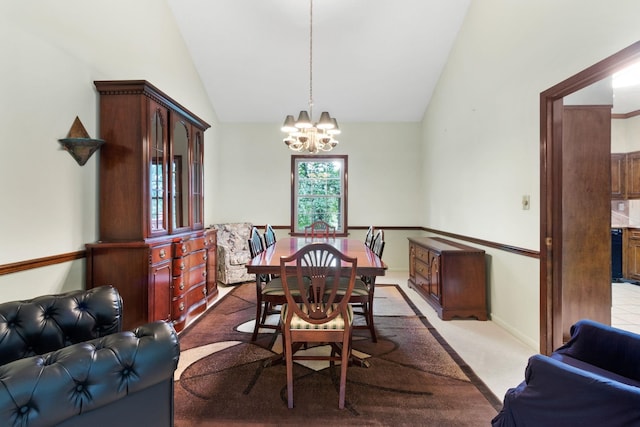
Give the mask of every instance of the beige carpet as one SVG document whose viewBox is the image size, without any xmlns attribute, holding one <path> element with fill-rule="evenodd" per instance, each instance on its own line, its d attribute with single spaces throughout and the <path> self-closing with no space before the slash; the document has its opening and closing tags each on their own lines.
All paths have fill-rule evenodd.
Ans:
<svg viewBox="0 0 640 427">
<path fill-rule="evenodd" d="M 330 422 L 339 425 L 404 425 L 471 426 L 488 425 L 502 405 L 428 323 L 424 317 L 418 315 L 399 287 L 385 285 L 376 287 L 375 313 L 378 343 L 371 343 L 367 330 L 356 331 L 353 345 L 357 355 L 370 362 L 370 367 L 351 366 L 348 371 L 347 408 L 339 411 L 336 387 L 339 373 L 327 364 L 296 364 L 294 386 L 295 408 L 290 410 L 286 404 L 286 374 L 284 365 L 264 366 L 264 361 L 281 351 L 279 335 L 265 329 L 254 344 L 250 342 L 255 312 L 255 284 L 249 283 L 238 286 L 215 307 L 180 335 L 182 352 L 179 366 L 175 376 L 175 426 L 254 425 L 323 425 Z M 308 351 L 325 351 L 322 347 Z"/>
</svg>

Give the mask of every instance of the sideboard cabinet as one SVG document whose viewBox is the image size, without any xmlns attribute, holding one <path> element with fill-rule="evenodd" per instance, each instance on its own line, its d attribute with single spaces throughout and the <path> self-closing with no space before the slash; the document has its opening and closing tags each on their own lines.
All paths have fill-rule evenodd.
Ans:
<svg viewBox="0 0 640 427">
<path fill-rule="evenodd" d="M 209 125 L 145 80 L 95 81 L 95 86 L 100 95 L 100 135 L 106 142 L 99 153 L 99 242 L 87 244 L 87 288 L 109 284 L 117 287 L 123 299 L 123 327 L 128 329 L 150 321 L 170 320 L 179 331 L 205 309 L 218 289 L 209 283 L 215 272 L 208 261 L 216 241 L 204 229 L 203 211 L 204 203 L 203 180 L 204 132 Z"/>
<path fill-rule="evenodd" d="M 444 320 L 450 320 L 454 318 L 475 318 L 479 320 L 487 320 L 485 251 L 440 238 L 426 238 L 409 238 L 409 287 L 415 289 L 436 311 L 439 317 Z"/>
</svg>

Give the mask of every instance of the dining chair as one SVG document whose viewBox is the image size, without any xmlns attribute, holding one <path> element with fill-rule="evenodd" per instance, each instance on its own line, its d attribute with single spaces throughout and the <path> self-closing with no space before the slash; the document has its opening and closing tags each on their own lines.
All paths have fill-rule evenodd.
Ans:
<svg viewBox="0 0 640 427">
<path fill-rule="evenodd" d="M 276 238 L 275 233 L 271 225 L 269 224 L 265 225 L 264 238 L 265 248 L 269 248 L 271 246 L 276 243 Z"/>
<path fill-rule="evenodd" d="M 355 314 L 364 316 L 366 325 L 354 325 L 353 329 L 369 329 L 372 341 L 377 343 L 377 336 L 375 331 L 373 309 L 375 286 L 375 277 L 371 276 L 362 276 L 356 279 L 349 303 L 360 311 L 354 311 Z M 378 229 L 375 234 L 375 236 L 372 240 L 373 246 L 369 249 L 381 259 L 385 244 L 384 237 L 384 230 Z M 339 292 L 344 294 L 347 285 L 346 280 L 342 279 Z"/>
<path fill-rule="evenodd" d="M 255 342 L 260 328 L 275 329 L 279 329 L 278 325 L 266 324 L 267 315 L 279 313 L 275 307 L 286 302 L 282 282 L 279 278 L 275 278 L 268 274 L 258 274 L 256 277 L 256 317 L 254 329 L 251 340 Z M 256 227 L 252 227 L 249 241 L 249 246 L 252 259 L 264 252 L 265 248 L 261 237 Z"/>
<path fill-rule="evenodd" d="M 369 226 L 365 239 L 365 245 L 370 248 L 371 248 L 373 242 L 374 234 L 375 230 L 373 226 Z"/>
<path fill-rule="evenodd" d="M 330 225 L 326 222 L 322 220 L 317 220 L 310 225 L 305 227 L 305 237 L 318 238 L 323 238 L 336 237 L 336 228 Z"/>
<path fill-rule="evenodd" d="M 288 407 L 293 409 L 293 360 L 329 360 L 333 367 L 336 361 L 340 361 L 339 409 L 344 409 L 346 389 L 346 377 L 351 351 L 351 342 L 353 315 L 353 310 L 349 302 L 356 278 L 357 258 L 348 257 L 336 248 L 326 243 L 317 242 L 307 245 L 291 256 L 280 258 L 281 276 L 287 303 L 282 307 L 280 321 L 283 337 L 287 376 Z M 294 355 L 294 343 L 332 343 L 332 352 L 328 355 Z M 347 285 L 340 294 L 341 278 L 347 278 Z M 289 263 L 294 263 L 295 271 L 287 270 Z M 307 277 L 310 282 L 304 282 Z"/>
</svg>

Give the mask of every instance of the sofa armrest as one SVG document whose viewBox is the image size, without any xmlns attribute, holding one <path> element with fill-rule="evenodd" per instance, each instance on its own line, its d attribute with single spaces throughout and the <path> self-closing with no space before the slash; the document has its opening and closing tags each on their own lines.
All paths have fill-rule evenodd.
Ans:
<svg viewBox="0 0 640 427">
<path fill-rule="evenodd" d="M 505 395 L 503 408 L 491 423 L 495 427 L 520 426 L 548 426 L 553 425 L 574 426 L 597 425 L 639 425 L 640 421 L 640 388 L 621 383 L 597 374 L 571 366 L 549 357 L 541 355 L 535 355 L 530 358 L 525 374 L 525 381 L 515 388 L 509 389 Z"/>
<path fill-rule="evenodd" d="M 71 344 L 82 342 L 121 331 L 122 313 L 122 300 L 117 290 L 111 286 L 102 286 L 91 289 L 71 291 L 63 294 L 42 296 L 29 300 L 8 302 L 0 304 L 0 365 L 22 358 L 50 352 Z"/>
<path fill-rule="evenodd" d="M 27 425 L 31 427 L 55 425 L 69 418 L 109 404 L 136 392 L 172 378 L 178 362 L 180 349 L 177 334 L 169 323 L 158 321 L 138 328 L 130 332 L 121 332 L 82 343 L 75 344 L 47 354 L 22 359 L 0 366 L 0 426 L 18 426 Z"/>
<path fill-rule="evenodd" d="M 640 342 L 640 336 L 630 332 L 622 330 L 590 320 L 582 320 L 571 326 L 571 338 L 566 344 L 554 351 L 555 354 L 571 357 L 603 369 L 634 380 L 640 381 Z"/>
</svg>

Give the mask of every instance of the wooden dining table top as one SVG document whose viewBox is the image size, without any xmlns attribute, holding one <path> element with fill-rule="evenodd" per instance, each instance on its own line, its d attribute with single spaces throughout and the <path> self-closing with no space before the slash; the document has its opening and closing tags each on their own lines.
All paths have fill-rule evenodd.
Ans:
<svg viewBox="0 0 640 427">
<path fill-rule="evenodd" d="M 249 273 L 256 274 L 276 274 L 280 273 L 280 258 L 292 255 L 305 246 L 315 243 L 326 243 L 333 246 L 349 257 L 357 258 L 357 275 L 380 276 L 384 275 L 387 265 L 368 247 L 361 240 L 346 238 L 331 238 L 288 237 L 277 240 L 275 244 L 268 248 L 260 254 L 252 259 L 245 265 Z"/>
</svg>

